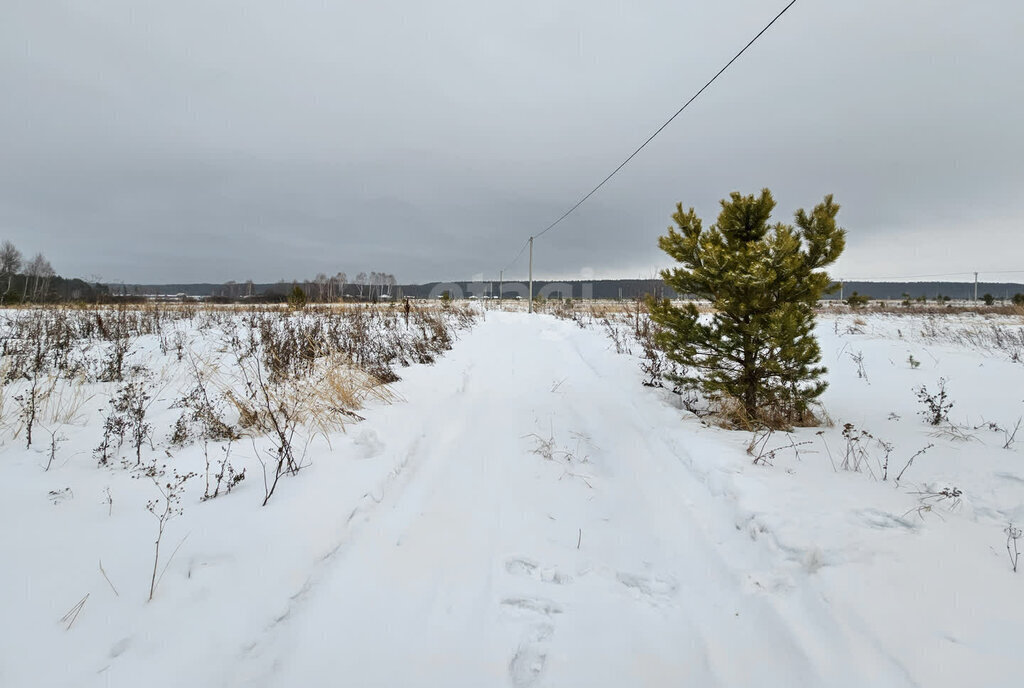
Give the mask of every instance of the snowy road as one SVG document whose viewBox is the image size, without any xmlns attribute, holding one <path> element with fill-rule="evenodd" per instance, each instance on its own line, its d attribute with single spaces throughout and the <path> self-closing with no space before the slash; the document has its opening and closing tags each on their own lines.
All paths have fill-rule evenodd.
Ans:
<svg viewBox="0 0 1024 688">
<path fill-rule="evenodd" d="M 372 461 L 389 460 L 398 468 L 354 513 L 306 581 L 298 581 L 283 611 L 252 636 L 226 664 L 223 684 L 262 686 L 441 686 L 912 685 L 902 668 L 852 622 L 840 619 L 808 577 L 797 579 L 778 553 L 741 527 L 724 479 L 702 466 L 702 456 L 727 449 L 681 422 L 681 415 L 654 392 L 640 388 L 634 360 L 614 353 L 600 332 L 579 330 L 572 322 L 493 312 L 434 367 L 413 370 L 397 388 L 408 402 L 375 411 L 357 432 L 372 433 Z"/>
</svg>

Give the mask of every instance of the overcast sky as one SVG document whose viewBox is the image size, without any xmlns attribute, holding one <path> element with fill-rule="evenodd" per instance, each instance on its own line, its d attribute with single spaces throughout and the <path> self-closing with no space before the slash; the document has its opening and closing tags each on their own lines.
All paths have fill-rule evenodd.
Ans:
<svg viewBox="0 0 1024 688">
<path fill-rule="evenodd" d="M 548 225 L 617 165 L 782 8 L 784 0 L 517 0 L 513 1 L 111 0 L 1 0 L 0 10 L 0 239 L 11 239 L 26 254 L 43 251 L 60 274 L 142 283 L 289 279 L 336 272 L 387 271 L 403 282 L 497 277 L 528 235 Z M 655 245 L 678 201 L 713 219 L 720 197 L 772 188 L 780 221 L 834 193 L 849 246 L 832 274 L 855 279 L 982 271 L 982 279 L 1024 281 L 1024 269 L 1024 4 L 1018 0 L 799 1 L 748 53 L 595 197 L 536 244 L 535 271 L 545 277 L 649 276 L 666 261 Z M 521 258 L 510 276 L 526 274 Z"/>
</svg>

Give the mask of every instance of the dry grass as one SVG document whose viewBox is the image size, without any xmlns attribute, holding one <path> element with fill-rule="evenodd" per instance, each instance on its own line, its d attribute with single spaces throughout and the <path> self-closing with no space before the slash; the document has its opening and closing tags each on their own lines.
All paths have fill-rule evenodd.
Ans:
<svg viewBox="0 0 1024 688">
<path fill-rule="evenodd" d="M 270 413 L 285 414 L 291 423 L 305 428 L 309 433 L 326 437 L 332 432 L 344 431 L 347 424 L 363 419 L 356 412 L 370 402 L 389 404 L 401 399 L 393 389 L 368 372 L 352 363 L 348 356 L 342 353 L 336 353 L 317 360 L 312 373 L 302 378 L 284 378 L 265 385 L 268 399 L 262 399 L 259 394 L 248 397 L 238 394 L 236 384 L 227 384 L 220 378 L 220 391 L 238 413 L 240 426 L 251 433 L 262 434 L 270 430 Z M 242 365 L 256 365 L 250 361 Z"/>
<path fill-rule="evenodd" d="M 170 398 L 171 407 L 183 410 L 170 433 L 170 446 L 239 436 L 242 429 L 252 438 L 287 428 L 289 438 L 324 437 L 361 418 L 356 412 L 370 403 L 392 403 L 398 397 L 388 383 L 398 380 L 398 369 L 417 363 L 430 363 L 452 346 L 459 329 L 470 327 L 481 312 L 469 305 L 416 302 L 407 319 L 401 304 L 320 304 L 296 311 L 278 304 L 240 305 L 166 303 L 36 306 L 0 310 L 0 413 L 5 431 L 19 435 L 25 413 L 23 400 L 11 409 L 28 380 L 32 382 L 33 420 L 56 437 L 61 427 L 82 422 L 90 399 L 140 369 L 158 373 L 152 396 Z M 226 431 L 211 437 L 202 423 L 214 424 Z M 166 428 L 156 427 L 153 434 L 161 438 Z"/>
<path fill-rule="evenodd" d="M 763 429 L 769 429 L 775 431 L 792 431 L 794 427 L 808 427 L 831 426 L 833 421 L 823 407 L 805 410 L 800 416 L 778 404 L 763 404 L 759 406 L 756 415 L 749 414 L 741 401 L 733 396 L 721 395 L 710 401 L 708 419 L 715 425 L 725 429 L 752 432 Z"/>
<path fill-rule="evenodd" d="M 95 396 L 87 393 L 83 380 L 61 380 L 53 376 L 47 386 L 40 408 L 40 420 L 43 426 L 56 426 L 77 424 L 83 421 L 85 416 L 83 408 Z"/>
</svg>

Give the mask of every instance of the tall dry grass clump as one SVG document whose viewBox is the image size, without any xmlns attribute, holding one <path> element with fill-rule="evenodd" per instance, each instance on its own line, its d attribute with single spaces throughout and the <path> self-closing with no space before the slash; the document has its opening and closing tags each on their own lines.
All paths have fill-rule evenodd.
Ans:
<svg viewBox="0 0 1024 688">
<path fill-rule="evenodd" d="M 296 309 L 264 305 L 220 307 L 191 304 L 122 304 L 110 305 L 60 305 L 0 310 L 0 430 L 33 444 L 32 433 L 42 428 L 51 447 L 50 465 L 68 428 L 84 421 L 86 403 L 96 396 L 107 401 L 100 447 L 95 453 L 100 465 L 159 475 L 171 453 L 196 442 L 220 444 L 226 457 L 231 443 L 245 436 L 251 440 L 264 468 L 266 504 L 282 476 L 297 474 L 308 462 L 304 450 L 313 437 L 327 438 L 361 418 L 358 412 L 370 403 L 389 403 L 398 398 L 389 385 L 399 380 L 402 367 L 432 362 L 453 346 L 460 330 L 470 327 L 480 314 L 470 306 L 455 303 L 446 309 L 418 303 L 408 314 L 391 304 L 334 308 L 318 304 Z M 154 415 L 149 407 L 168 398 L 178 420 L 163 428 L 165 414 Z"/>
</svg>

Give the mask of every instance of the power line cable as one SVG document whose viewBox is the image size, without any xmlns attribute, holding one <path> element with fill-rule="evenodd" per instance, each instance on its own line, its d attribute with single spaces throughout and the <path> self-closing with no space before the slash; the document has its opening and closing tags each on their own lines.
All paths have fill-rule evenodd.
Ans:
<svg viewBox="0 0 1024 688">
<path fill-rule="evenodd" d="M 529 243 L 529 237 L 523 244 L 512 260 L 503 268 L 502 272 L 508 271 L 516 262 L 523 253 Z"/>
<path fill-rule="evenodd" d="M 557 219 L 533 237 L 538 238 L 545 234 L 559 224 L 577 209 L 600 189 L 621 170 L 708 88 L 790 9 L 798 0 L 792 0 L 769 22 L 708 81 L 638 147 L 609 174 L 599 183 Z M 504 270 L 508 270 L 521 256 L 529 242 L 529 237 L 520 248 Z"/>
<path fill-rule="evenodd" d="M 620 164 L 598 184 L 560 217 L 536 235 L 535 238 L 539 238 L 559 224 L 601 188 L 613 177 L 670 124 L 707 89 L 765 33 L 798 1 L 792 0 L 766 25 L 705 84 Z"/>
</svg>

